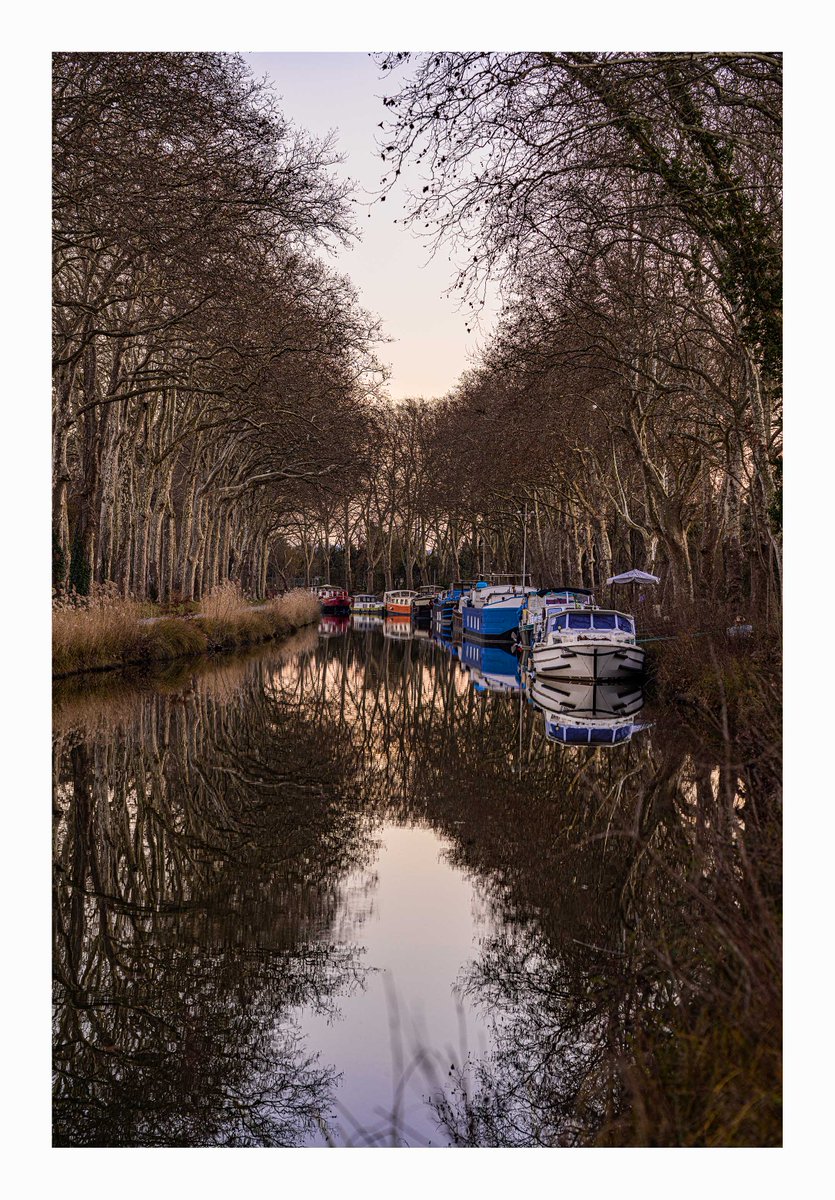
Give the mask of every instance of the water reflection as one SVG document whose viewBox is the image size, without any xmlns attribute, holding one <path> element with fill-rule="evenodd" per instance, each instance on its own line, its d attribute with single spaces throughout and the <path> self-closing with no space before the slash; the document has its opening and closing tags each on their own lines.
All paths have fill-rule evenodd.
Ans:
<svg viewBox="0 0 835 1200">
<path fill-rule="evenodd" d="M 733 1014 L 737 1053 L 749 1063 L 722 1097 L 750 1115 L 774 1105 L 773 1060 L 761 1049 L 780 970 L 761 898 L 771 880 L 745 864 L 780 861 L 767 829 L 779 725 L 766 705 L 753 725 L 734 715 L 688 728 L 678 713 L 646 712 L 634 688 L 539 690 L 514 655 L 410 637 L 401 621 L 366 627 L 356 616 L 297 643 L 211 664 L 176 666 L 151 679 L 109 685 L 104 697 L 58 690 L 55 721 L 55 1142 L 61 1145 L 227 1145 L 378 1144 L 555 1145 L 675 1140 L 665 1098 L 698 1106 L 680 1061 L 690 1052 L 710 1056 L 713 1032 Z M 579 728 L 630 730 L 618 745 L 577 744 L 554 731 Z"/>
<path fill-rule="evenodd" d="M 319 621 L 318 628 L 319 635 L 324 638 L 341 636 L 346 633 L 350 626 L 352 618 L 346 615 L 344 616 L 322 616 Z"/>
<path fill-rule="evenodd" d="M 498 646 L 478 644 L 465 639 L 460 646 L 460 660 L 469 673 L 476 691 L 509 692 L 518 691 L 521 686 L 521 673 L 518 657 L 507 649 Z"/>
<path fill-rule="evenodd" d="M 386 616 L 383 623 L 383 629 L 384 637 L 390 639 L 406 641 L 412 640 L 415 633 L 415 627 L 409 617 Z"/>
<path fill-rule="evenodd" d="M 546 738 L 561 745 L 575 745 L 616 746 L 630 740 L 634 733 L 646 728 L 646 724 L 635 720 L 645 703 L 644 687 L 635 681 L 575 681 L 528 678 L 528 686 L 531 700 L 543 714 Z"/>
</svg>

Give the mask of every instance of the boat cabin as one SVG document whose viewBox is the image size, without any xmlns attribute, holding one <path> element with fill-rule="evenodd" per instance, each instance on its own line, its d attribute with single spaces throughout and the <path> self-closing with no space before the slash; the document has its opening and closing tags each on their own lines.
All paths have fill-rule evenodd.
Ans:
<svg viewBox="0 0 835 1200">
<path fill-rule="evenodd" d="M 635 625 L 632 617 L 618 612 L 595 609 L 586 611 L 569 609 L 548 614 L 547 632 L 602 632 L 635 635 Z"/>
<path fill-rule="evenodd" d="M 489 584 L 480 582 L 470 592 L 465 594 L 465 602 L 474 607 L 483 607 L 494 604 L 523 603 L 526 598 L 536 593 L 536 589 L 518 584 Z"/>
</svg>

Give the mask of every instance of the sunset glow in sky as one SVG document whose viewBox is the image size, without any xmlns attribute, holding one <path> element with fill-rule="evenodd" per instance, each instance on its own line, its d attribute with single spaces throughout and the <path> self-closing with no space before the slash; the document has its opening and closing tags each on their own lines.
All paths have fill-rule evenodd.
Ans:
<svg viewBox="0 0 835 1200">
<path fill-rule="evenodd" d="M 457 300 L 443 294 L 452 280 L 453 268 L 445 251 L 429 262 L 430 249 L 400 224 L 404 201 L 402 193 L 391 191 L 384 205 L 357 206 L 357 222 L 363 238 L 353 249 L 339 252 L 334 261 L 338 269 L 349 275 L 360 292 L 363 305 L 383 318 L 385 334 L 396 340 L 380 347 L 380 357 L 391 365 L 390 393 L 393 398 L 442 396 L 454 385 L 489 326 L 494 310 L 484 312 L 480 337 L 466 332 L 464 312 L 457 309 Z M 273 83 L 286 117 L 319 138 L 334 130 L 337 148 L 346 158 L 338 171 L 356 181 L 359 195 L 378 190 L 383 165 L 374 139 L 387 112 L 380 98 L 395 89 L 397 81 L 382 78 L 374 61 L 364 53 L 258 53 L 245 55 L 256 77 L 267 76 Z M 410 177 L 416 184 L 420 177 L 415 173 Z"/>
</svg>

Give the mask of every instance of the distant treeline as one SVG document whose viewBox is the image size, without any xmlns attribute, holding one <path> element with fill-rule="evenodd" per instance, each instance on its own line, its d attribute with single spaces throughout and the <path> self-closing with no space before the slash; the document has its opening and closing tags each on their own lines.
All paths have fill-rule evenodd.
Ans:
<svg viewBox="0 0 835 1200">
<path fill-rule="evenodd" d="M 325 578 L 368 589 L 520 568 L 526 510 L 529 567 L 539 581 L 599 585 L 611 571 L 637 566 L 663 574 L 670 599 L 722 598 L 737 606 L 779 600 L 781 573 L 781 58 L 771 53 L 630 54 L 458 53 L 378 56 L 392 90 L 380 148 L 384 190 L 411 160 L 426 181 L 407 206 L 405 221 L 458 263 L 453 288 L 474 320 L 487 280 L 502 290 L 502 318 L 472 367 L 445 398 L 387 405 L 372 391 L 374 322 L 359 312 L 349 287 L 314 264 L 303 250 L 328 234 L 348 235 L 344 195 L 327 177 L 328 151 L 288 131 L 237 60 L 212 56 L 61 56 L 57 61 L 57 305 L 56 560 L 60 581 L 113 580 L 141 594 L 192 597 L 230 575 L 257 595 L 295 579 Z M 174 99 L 193 115 L 193 127 L 171 119 Z"/>
</svg>

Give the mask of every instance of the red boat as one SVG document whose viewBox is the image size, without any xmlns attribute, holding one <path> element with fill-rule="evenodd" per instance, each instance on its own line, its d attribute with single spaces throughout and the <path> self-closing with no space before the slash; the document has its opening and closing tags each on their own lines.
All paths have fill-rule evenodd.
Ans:
<svg viewBox="0 0 835 1200">
<path fill-rule="evenodd" d="M 350 594 L 344 589 L 334 586 L 327 585 L 317 589 L 316 595 L 321 604 L 322 616 L 348 616 L 351 612 Z"/>
</svg>

